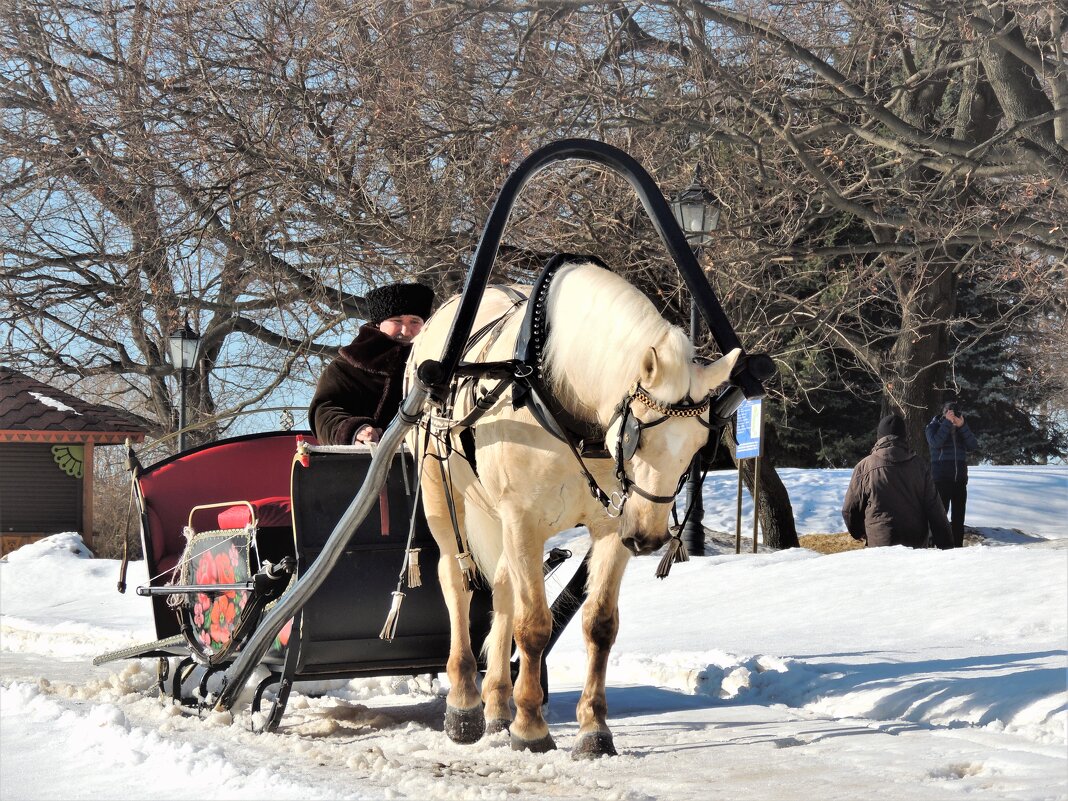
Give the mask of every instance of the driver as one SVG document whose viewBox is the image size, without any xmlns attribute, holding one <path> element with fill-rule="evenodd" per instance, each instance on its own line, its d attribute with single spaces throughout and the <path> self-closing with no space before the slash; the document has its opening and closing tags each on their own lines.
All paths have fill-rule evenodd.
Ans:
<svg viewBox="0 0 1068 801">
<path fill-rule="evenodd" d="M 351 343 L 341 348 L 338 356 L 328 366 L 319 380 L 309 410 L 309 421 L 320 444 L 343 445 L 378 442 L 385 427 L 398 411 L 402 398 L 403 372 L 413 339 L 423 327 L 433 305 L 434 293 L 430 287 L 417 283 L 395 283 L 378 288 L 366 294 L 367 320 Z"/>
</svg>

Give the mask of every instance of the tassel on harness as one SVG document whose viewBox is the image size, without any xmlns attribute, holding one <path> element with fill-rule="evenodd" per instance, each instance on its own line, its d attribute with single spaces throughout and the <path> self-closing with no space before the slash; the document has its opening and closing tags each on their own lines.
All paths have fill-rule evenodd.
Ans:
<svg viewBox="0 0 1068 801">
<path fill-rule="evenodd" d="M 391 642 L 395 638 L 399 620 L 400 611 L 404 597 L 401 588 L 406 579 L 409 588 L 414 588 L 421 585 L 421 578 L 418 559 L 420 548 L 411 548 L 415 532 L 421 489 L 421 483 L 417 483 L 412 505 L 412 511 L 405 551 L 406 555 L 400 573 L 386 620 L 379 634 L 379 638 Z"/>
<path fill-rule="evenodd" d="M 455 555 L 460 573 L 463 592 L 472 592 L 476 578 L 477 572 L 473 558 L 465 543 L 460 528 L 453 499 L 451 477 L 446 472 L 444 463 L 451 451 L 451 445 L 447 437 L 445 441 L 446 453 L 445 459 L 434 457 L 438 464 L 447 504 L 456 542 L 457 554 Z M 429 439 L 429 425 L 427 431 L 427 442 Z"/>
<path fill-rule="evenodd" d="M 406 583 L 409 588 L 415 588 L 421 586 L 421 574 L 419 560 L 420 548 L 412 548 L 408 551 L 407 558 L 407 578 Z"/>
<path fill-rule="evenodd" d="M 690 497 L 682 522 L 679 523 L 674 505 L 671 510 L 676 526 L 676 532 L 669 541 L 667 548 L 658 565 L 655 576 L 661 579 L 665 578 L 670 574 L 671 566 L 675 563 L 689 561 L 688 549 L 681 538 L 681 532 L 688 521 L 693 508 L 694 499 Z M 702 473 L 701 482 L 702 487 L 708 471 Z"/>
<path fill-rule="evenodd" d="M 664 554 L 661 559 L 655 574 L 657 578 L 663 579 L 669 575 L 672 564 L 678 562 L 685 562 L 689 561 L 689 555 L 685 544 L 677 534 L 670 539 Z"/>
<path fill-rule="evenodd" d="M 472 556 L 469 552 L 465 551 L 456 555 L 457 560 L 461 576 L 462 585 L 464 592 L 472 592 L 476 577 L 476 569 Z"/>
<path fill-rule="evenodd" d="M 390 642 L 395 638 L 398 624 L 400 611 L 405 594 L 398 590 L 392 593 L 393 598 L 390 609 L 383 627 L 379 634 L 379 638 Z"/>
</svg>

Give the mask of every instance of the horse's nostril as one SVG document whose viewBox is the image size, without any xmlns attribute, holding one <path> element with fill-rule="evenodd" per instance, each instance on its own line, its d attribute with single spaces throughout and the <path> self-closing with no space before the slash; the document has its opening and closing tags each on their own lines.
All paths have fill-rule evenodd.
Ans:
<svg viewBox="0 0 1068 801">
<path fill-rule="evenodd" d="M 622 541 L 623 546 L 629 550 L 632 554 L 637 555 L 639 554 L 639 550 L 636 541 L 634 537 L 624 537 Z"/>
</svg>

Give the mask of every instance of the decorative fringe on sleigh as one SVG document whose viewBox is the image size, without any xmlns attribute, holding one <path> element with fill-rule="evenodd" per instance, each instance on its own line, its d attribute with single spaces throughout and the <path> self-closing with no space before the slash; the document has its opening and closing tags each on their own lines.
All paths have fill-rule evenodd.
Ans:
<svg viewBox="0 0 1068 801">
<path fill-rule="evenodd" d="M 689 555 L 685 544 L 677 534 L 670 539 L 656 571 L 656 577 L 661 579 L 666 578 L 669 574 L 673 563 L 689 561 Z"/>
<path fill-rule="evenodd" d="M 476 575 L 476 568 L 472 557 L 470 553 L 465 551 L 456 555 L 461 575 L 462 584 L 464 592 L 471 592 L 474 586 Z"/>
<path fill-rule="evenodd" d="M 185 525 L 182 529 L 182 536 L 185 541 L 177 575 L 169 579 L 166 583 L 171 584 L 185 585 L 190 584 L 192 579 L 190 558 L 186 555 L 196 533 L 192 527 Z M 172 594 L 165 597 L 166 606 L 173 609 L 181 609 L 192 605 L 192 596 L 181 594 Z"/>
<path fill-rule="evenodd" d="M 392 593 L 393 598 L 390 609 L 383 627 L 379 634 L 379 638 L 391 643 L 395 637 L 399 619 L 400 610 L 405 594 L 399 590 Z"/>
</svg>

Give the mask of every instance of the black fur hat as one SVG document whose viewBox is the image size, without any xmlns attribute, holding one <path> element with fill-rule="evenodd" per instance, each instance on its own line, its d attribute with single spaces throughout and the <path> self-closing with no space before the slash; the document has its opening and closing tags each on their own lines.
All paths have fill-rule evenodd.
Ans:
<svg viewBox="0 0 1068 801">
<path fill-rule="evenodd" d="M 430 315 L 434 300 L 434 291 L 429 287 L 419 283 L 398 283 L 384 286 L 368 292 L 366 296 L 367 321 L 376 325 L 386 319 L 403 315 L 416 315 L 426 320 Z"/>
<path fill-rule="evenodd" d="M 904 421 L 898 414 L 889 414 L 880 420 L 877 431 L 877 437 L 880 438 L 890 435 L 894 435 L 902 439 L 906 438 L 906 430 Z"/>
</svg>

